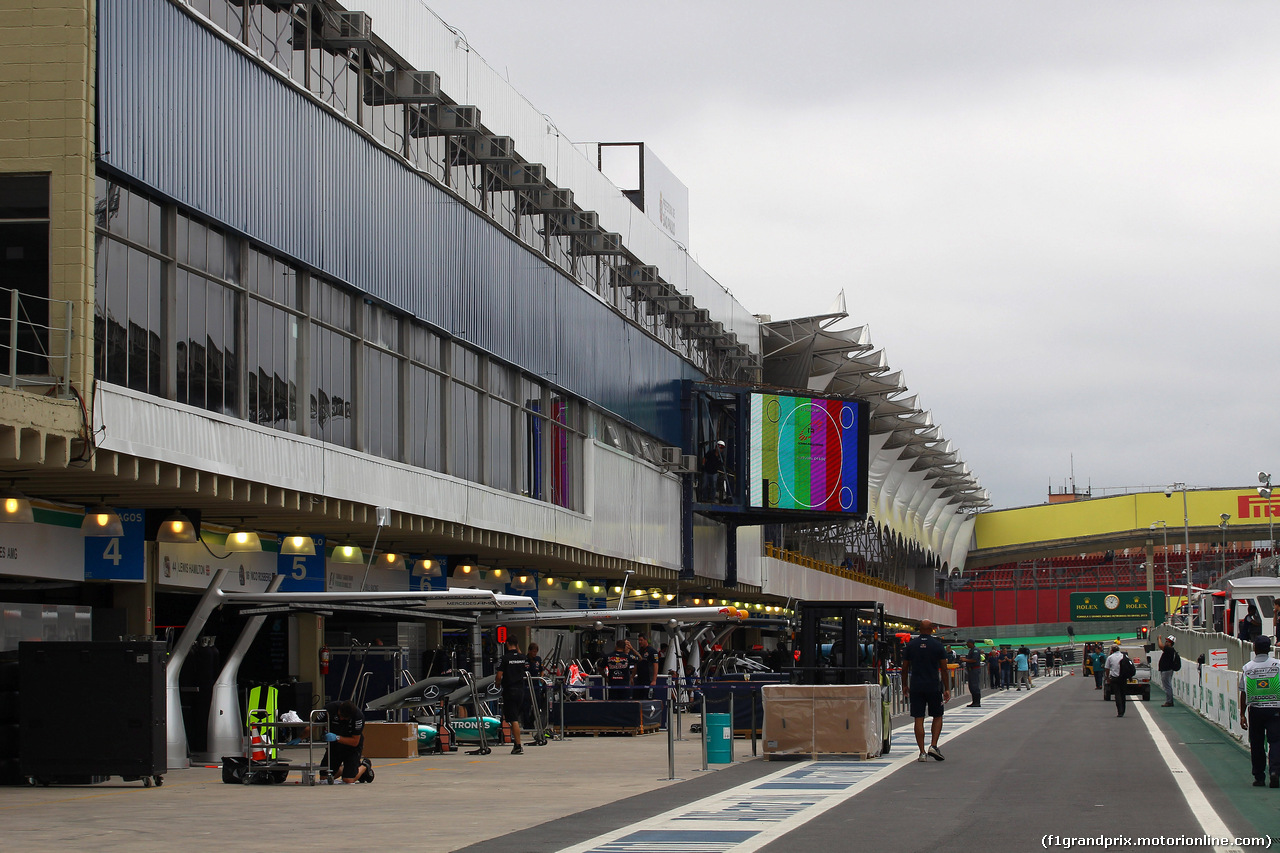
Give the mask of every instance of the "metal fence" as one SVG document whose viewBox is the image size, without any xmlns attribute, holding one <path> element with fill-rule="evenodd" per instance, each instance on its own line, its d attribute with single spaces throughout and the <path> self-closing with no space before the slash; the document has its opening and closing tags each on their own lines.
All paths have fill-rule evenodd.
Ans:
<svg viewBox="0 0 1280 853">
<path fill-rule="evenodd" d="M 0 287 L 0 371 L 0 383 L 13 388 L 28 387 L 53 388 L 60 397 L 70 396 L 70 354 L 72 349 L 73 305 L 71 301 L 53 299 L 22 293 L 16 289 Z"/>
<path fill-rule="evenodd" d="M 1252 645 L 1230 635 L 1215 631 L 1198 630 L 1173 625 L 1167 622 L 1158 627 L 1155 631 L 1157 637 L 1171 635 L 1175 637 L 1175 646 L 1181 658 L 1194 662 L 1203 654 L 1207 663 L 1210 650 L 1219 649 L 1226 649 L 1228 654 L 1228 669 L 1239 672 L 1245 663 L 1252 658 Z"/>
</svg>

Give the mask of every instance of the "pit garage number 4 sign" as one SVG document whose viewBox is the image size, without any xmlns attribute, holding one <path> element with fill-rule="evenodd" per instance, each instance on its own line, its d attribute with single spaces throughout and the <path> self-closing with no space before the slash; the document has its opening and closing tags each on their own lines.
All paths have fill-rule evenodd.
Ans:
<svg viewBox="0 0 1280 853">
<path fill-rule="evenodd" d="M 144 511 L 140 509 L 116 509 L 122 522 L 124 536 L 112 537 L 84 536 L 84 576 L 86 580 L 143 581 L 145 577 L 145 557 L 144 540 L 145 534 Z"/>
</svg>

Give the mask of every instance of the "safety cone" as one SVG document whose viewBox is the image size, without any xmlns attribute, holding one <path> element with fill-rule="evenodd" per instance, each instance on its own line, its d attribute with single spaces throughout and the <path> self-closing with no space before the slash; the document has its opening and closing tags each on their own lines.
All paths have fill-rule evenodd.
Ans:
<svg viewBox="0 0 1280 853">
<path fill-rule="evenodd" d="M 263 747 L 264 741 L 259 732 L 258 727 L 251 727 L 250 731 L 251 735 L 251 744 L 252 748 L 251 755 L 251 760 L 256 761 L 264 761 L 268 758 Z"/>
</svg>

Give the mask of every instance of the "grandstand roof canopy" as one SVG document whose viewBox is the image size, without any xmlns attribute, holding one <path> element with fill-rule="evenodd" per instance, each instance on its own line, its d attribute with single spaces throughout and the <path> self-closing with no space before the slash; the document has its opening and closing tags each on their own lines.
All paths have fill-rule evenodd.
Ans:
<svg viewBox="0 0 1280 853">
<path fill-rule="evenodd" d="M 990 505 L 986 494 L 927 410 L 921 408 L 916 394 L 909 394 L 902 372 L 892 370 L 884 350 L 874 348 L 867 325 L 838 328 L 848 316 L 842 291 L 828 313 L 807 317 L 762 323 L 763 377 L 767 384 L 804 390 L 808 392 L 867 400 L 870 412 L 869 508 L 876 521 L 939 556 L 948 566 L 963 566 L 970 542 L 973 519 L 969 512 Z"/>
</svg>

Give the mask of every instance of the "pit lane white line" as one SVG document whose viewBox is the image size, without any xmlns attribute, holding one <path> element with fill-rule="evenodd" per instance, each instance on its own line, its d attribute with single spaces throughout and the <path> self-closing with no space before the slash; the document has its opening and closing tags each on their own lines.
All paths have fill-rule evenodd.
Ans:
<svg viewBox="0 0 1280 853">
<path fill-rule="evenodd" d="M 892 746 L 908 753 L 900 757 L 863 761 L 842 760 L 789 763 L 777 772 L 563 849 L 560 853 L 654 853 L 674 850 L 713 853 L 752 853 L 833 808 L 904 767 L 917 761 L 912 723 L 891 731 Z M 982 709 L 953 708 L 944 718 L 951 721 L 940 744 L 945 749 L 946 743 L 1033 694 L 1012 696 L 1007 690 L 985 693 Z M 1051 683 L 1070 679 L 1063 677 L 1040 682 L 1035 691 L 1042 690 Z"/>
<path fill-rule="evenodd" d="M 1133 702 L 1161 756 L 1167 765 L 1191 812 L 1200 824 L 1205 835 L 1217 838 L 1236 838 L 1205 796 L 1203 792 L 1174 751 L 1168 739 L 1141 702 Z M 1222 853 L 1239 853 L 1241 847 L 1214 847 Z"/>
</svg>

